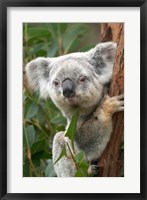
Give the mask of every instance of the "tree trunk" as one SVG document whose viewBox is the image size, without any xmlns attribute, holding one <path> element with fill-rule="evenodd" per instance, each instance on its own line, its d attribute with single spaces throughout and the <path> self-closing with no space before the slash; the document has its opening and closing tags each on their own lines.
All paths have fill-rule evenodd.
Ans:
<svg viewBox="0 0 147 200">
<path fill-rule="evenodd" d="M 123 157 L 121 151 L 121 146 L 123 141 L 124 123 L 124 117 L 123 112 L 121 112 L 113 115 L 113 131 L 111 135 L 111 137 L 106 149 L 105 150 L 100 159 L 98 164 L 100 167 L 100 176 L 107 177 L 117 177 L 123 175 L 121 174 L 121 170 L 123 167 Z M 117 43 L 116 60 L 114 65 L 113 74 L 112 80 L 110 85 L 109 94 L 111 96 L 115 96 L 124 93 L 124 27 L 122 23 L 104 23 L 106 24 L 101 24 L 101 41 L 104 42 L 109 41 L 113 41 Z"/>
</svg>

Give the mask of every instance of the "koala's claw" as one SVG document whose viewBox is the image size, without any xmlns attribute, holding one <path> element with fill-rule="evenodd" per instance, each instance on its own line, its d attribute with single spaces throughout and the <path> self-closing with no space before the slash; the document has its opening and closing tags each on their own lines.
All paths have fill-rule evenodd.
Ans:
<svg viewBox="0 0 147 200">
<path fill-rule="evenodd" d="M 120 95 L 115 97 L 119 100 L 124 99 L 124 94 L 122 94 Z"/>
<path fill-rule="evenodd" d="M 124 94 L 122 94 L 118 96 L 113 97 L 115 98 L 117 102 L 116 101 L 116 106 L 114 111 L 117 112 L 123 111 L 124 109 Z"/>
</svg>

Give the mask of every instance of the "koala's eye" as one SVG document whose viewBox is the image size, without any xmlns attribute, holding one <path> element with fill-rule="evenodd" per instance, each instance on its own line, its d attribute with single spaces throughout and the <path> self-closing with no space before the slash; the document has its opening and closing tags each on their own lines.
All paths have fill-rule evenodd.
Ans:
<svg viewBox="0 0 147 200">
<path fill-rule="evenodd" d="M 86 78 L 85 76 L 81 76 L 79 80 L 81 82 L 85 82 Z"/>
<path fill-rule="evenodd" d="M 55 87 L 58 87 L 59 85 L 59 81 L 55 80 L 54 79 L 53 83 Z"/>
</svg>

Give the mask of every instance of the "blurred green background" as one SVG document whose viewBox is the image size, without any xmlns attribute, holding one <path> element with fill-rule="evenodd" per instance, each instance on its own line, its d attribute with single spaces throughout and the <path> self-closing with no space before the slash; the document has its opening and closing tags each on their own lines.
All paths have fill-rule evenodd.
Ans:
<svg viewBox="0 0 147 200">
<path fill-rule="evenodd" d="M 44 100 L 39 98 L 38 94 L 33 93 L 33 92 L 29 86 L 25 74 L 25 66 L 28 62 L 37 57 L 53 57 L 62 55 L 73 52 L 80 51 L 84 51 L 88 50 L 96 45 L 99 41 L 99 31 L 100 29 L 99 24 L 93 24 L 61 23 L 23 23 L 23 63 L 24 67 L 23 74 L 24 79 L 23 96 L 23 176 L 26 177 L 52 177 L 56 175 L 53 169 L 52 158 L 52 142 L 54 134 L 60 131 L 65 130 L 66 123 L 66 119 L 62 116 L 61 112 L 57 109 L 50 99 Z"/>
</svg>

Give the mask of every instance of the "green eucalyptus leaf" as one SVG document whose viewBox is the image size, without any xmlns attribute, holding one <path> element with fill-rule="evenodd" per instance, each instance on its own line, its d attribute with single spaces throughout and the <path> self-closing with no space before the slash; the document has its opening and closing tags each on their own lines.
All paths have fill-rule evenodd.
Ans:
<svg viewBox="0 0 147 200">
<path fill-rule="evenodd" d="M 76 177 L 85 177 L 85 175 L 82 168 L 79 168 L 76 173 L 75 176 Z"/>
<path fill-rule="evenodd" d="M 65 145 L 64 145 L 60 154 L 58 158 L 53 164 L 54 166 L 63 156 L 67 156 L 66 152 L 66 148 Z"/>
<path fill-rule="evenodd" d="M 54 40 L 48 49 L 47 54 L 48 57 L 54 57 L 56 54 L 58 50 L 58 45 L 56 39 L 55 42 Z"/>
<path fill-rule="evenodd" d="M 25 101 L 24 102 L 24 112 L 23 110 L 24 114 L 24 118 L 26 118 L 26 116 L 31 106 L 32 102 L 28 97 L 27 97 Z"/>
<path fill-rule="evenodd" d="M 43 151 L 46 145 L 46 141 L 44 138 L 37 141 L 38 142 L 33 143 L 31 147 L 31 151 L 32 155 L 38 152 Z"/>
<path fill-rule="evenodd" d="M 88 171 L 87 173 L 89 165 L 88 164 L 84 156 L 84 153 L 82 151 L 78 153 L 75 157 L 76 163 L 78 164 L 78 168 L 79 168 L 77 173 L 76 176 L 83 176 L 87 177 L 88 175 Z"/>
<path fill-rule="evenodd" d="M 31 56 L 43 50 L 43 51 L 47 52 L 47 51 L 49 47 L 49 43 L 48 43 L 40 42 L 42 43 L 38 43 L 35 45 L 34 46 L 31 51 L 30 54 Z"/>
<path fill-rule="evenodd" d="M 76 133 L 76 128 L 79 114 L 79 110 L 77 109 L 74 113 L 72 118 L 71 121 L 70 125 L 69 126 L 65 135 L 67 138 L 68 136 L 70 140 L 71 138 L 72 147 L 74 151 L 74 137 Z"/>
<path fill-rule="evenodd" d="M 45 173 L 45 177 L 55 177 L 56 175 L 56 173 L 55 173 L 52 161 L 53 160 L 49 160 L 48 163 L 47 167 L 46 165 Z"/>
<path fill-rule="evenodd" d="M 35 153 L 32 155 L 32 159 L 51 159 L 52 158 L 52 154 L 48 152 L 42 151 L 38 151 L 40 152 Z"/>
<path fill-rule="evenodd" d="M 26 115 L 26 118 L 29 119 L 33 117 L 37 114 L 38 110 L 38 105 L 34 102 L 32 102 L 32 103 L 28 109 L 28 111 Z"/>
<path fill-rule="evenodd" d="M 81 150 L 75 157 L 76 162 L 79 163 L 84 159 L 84 154 Z"/>
<path fill-rule="evenodd" d="M 36 27 L 38 26 L 34 27 L 36 26 L 30 28 L 29 26 L 28 31 L 28 40 L 35 38 L 42 37 L 40 38 L 46 37 L 50 37 L 50 33 L 46 27 Z"/>
<path fill-rule="evenodd" d="M 35 167 L 39 167 L 41 163 L 40 159 L 32 159 L 33 164 Z"/>
<path fill-rule="evenodd" d="M 51 120 L 51 123 L 58 125 L 60 125 L 64 124 L 65 125 L 66 124 L 66 120 L 65 117 L 64 117 L 60 115 L 56 115 L 58 116 L 54 116 Z"/>
<path fill-rule="evenodd" d="M 28 142 L 30 146 L 35 142 L 35 137 L 36 135 L 35 130 L 33 125 L 29 125 L 31 126 L 27 126 L 26 129 Z"/>
<path fill-rule="evenodd" d="M 58 33 L 57 35 L 58 29 L 58 24 L 56 23 L 50 23 L 48 27 L 48 29 L 51 34 L 53 39 L 57 40 L 57 39 Z"/>
<path fill-rule="evenodd" d="M 30 177 L 30 165 L 29 161 L 25 161 L 23 164 L 23 177 Z"/>
<path fill-rule="evenodd" d="M 85 175 L 86 177 L 88 175 L 87 172 L 89 166 L 86 160 L 82 160 L 80 163 L 80 166 L 79 164 L 80 168 L 84 171 L 83 172 Z"/>
<path fill-rule="evenodd" d="M 26 136 L 26 129 L 24 125 L 23 127 L 23 148 L 26 149 L 28 148 L 28 142 Z M 25 152 L 25 151 L 24 150 L 24 152 Z"/>
<path fill-rule="evenodd" d="M 87 29 L 86 30 L 85 26 L 73 24 L 74 25 L 69 26 L 67 32 L 66 30 L 66 35 L 65 33 L 63 40 L 64 42 L 63 43 L 66 54 L 68 52 L 71 46 L 76 40 L 77 38 L 85 33 Z"/>
</svg>

